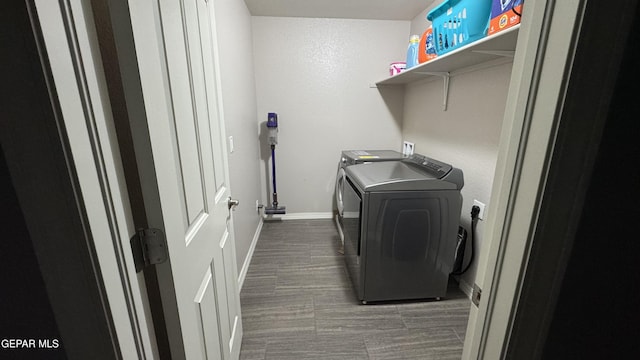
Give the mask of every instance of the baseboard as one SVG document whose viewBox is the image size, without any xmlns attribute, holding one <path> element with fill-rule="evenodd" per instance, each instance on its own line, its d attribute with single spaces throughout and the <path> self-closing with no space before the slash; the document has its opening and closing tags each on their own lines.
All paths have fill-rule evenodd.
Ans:
<svg viewBox="0 0 640 360">
<path fill-rule="evenodd" d="M 308 213 L 294 213 L 279 215 L 266 215 L 262 218 L 266 221 L 281 220 L 304 220 L 327 219 L 333 219 L 333 212 L 310 212 Z"/>
<path fill-rule="evenodd" d="M 472 298 L 473 290 L 473 286 L 469 284 L 461 278 L 459 278 L 459 287 L 462 292 L 470 299 Z"/>
<path fill-rule="evenodd" d="M 249 268 L 251 260 L 257 244 L 263 225 L 263 219 L 260 219 L 257 227 L 251 244 L 247 254 L 244 261 L 242 268 L 238 277 L 238 291 L 242 291 L 243 284 Z"/>
</svg>

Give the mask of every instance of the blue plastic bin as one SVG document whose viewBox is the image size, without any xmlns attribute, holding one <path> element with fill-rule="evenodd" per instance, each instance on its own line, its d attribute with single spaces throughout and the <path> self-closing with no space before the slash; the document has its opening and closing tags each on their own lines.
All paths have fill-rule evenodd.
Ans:
<svg viewBox="0 0 640 360">
<path fill-rule="evenodd" d="M 489 24 L 492 0 L 445 0 L 438 6 L 429 12 L 426 19 L 432 22 L 434 40 L 436 52 L 439 56 L 466 45 L 483 37 L 486 35 Z"/>
</svg>

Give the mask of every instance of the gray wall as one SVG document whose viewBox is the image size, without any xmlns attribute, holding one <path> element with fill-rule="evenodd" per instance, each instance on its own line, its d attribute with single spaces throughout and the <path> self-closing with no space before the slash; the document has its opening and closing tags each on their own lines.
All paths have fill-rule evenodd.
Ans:
<svg viewBox="0 0 640 360">
<path fill-rule="evenodd" d="M 394 92 L 384 99 L 371 84 L 388 76 L 389 63 L 405 59 L 410 22 L 337 19 L 252 17 L 257 97 L 257 112 L 260 129 L 264 130 L 268 112 L 279 113 L 279 143 L 276 149 L 276 159 L 279 202 L 287 207 L 288 214 L 324 215 L 332 213 L 337 163 L 342 149 L 384 148 L 401 150 L 401 121 L 402 103 L 391 101 L 391 108 L 386 102 L 398 97 Z M 260 181 L 262 200 L 270 202 L 269 146 L 263 142 L 261 149 Z"/>
<path fill-rule="evenodd" d="M 251 26 L 251 17 L 243 0 L 216 0 L 214 4 L 217 35 L 218 41 L 224 116 L 227 137 L 234 136 L 234 151 L 229 154 L 229 166 L 232 197 L 241 200 L 233 215 L 237 262 L 239 273 L 244 263 L 260 220 L 259 216 L 255 208 L 255 201 L 261 198 L 259 184 L 260 185 L 258 139 L 258 129 L 256 117 L 256 103 Z"/>
<path fill-rule="evenodd" d="M 501 126 L 512 64 L 504 61 L 487 65 L 483 68 L 451 74 L 448 111 L 442 111 L 442 80 L 434 80 L 396 88 L 371 88 L 371 84 L 388 76 L 388 63 L 404 60 L 409 34 L 421 34 L 428 25 L 425 17 L 433 3 L 411 22 L 339 19 L 251 17 L 242 0 L 215 1 L 223 93 L 223 103 L 228 136 L 234 136 L 235 149 L 229 158 L 233 195 L 243 202 L 234 214 L 238 267 L 243 265 L 259 222 L 254 206 L 256 198 L 266 205 L 271 201 L 269 149 L 264 134 L 267 112 L 279 113 L 280 130 L 277 151 L 278 190 L 280 203 L 287 206 L 288 215 L 323 216 L 332 213 L 336 167 L 341 149 L 385 148 L 400 150 L 402 139 L 414 142 L 418 152 L 450 163 L 464 170 L 465 182 L 462 224 L 469 229 L 469 212 L 474 199 L 489 204 Z M 477 256 L 483 245 L 483 222 L 479 221 L 475 250 Z M 476 271 L 475 265 L 463 276 L 464 286 L 472 284 Z"/>
<path fill-rule="evenodd" d="M 462 191 L 464 201 L 461 216 L 461 224 L 470 232 L 470 212 L 474 198 L 486 204 L 485 215 L 489 206 L 502 124 L 512 66 L 512 62 L 507 59 L 477 68 L 453 72 L 450 82 L 448 105 L 447 111 L 442 111 L 443 84 L 441 79 L 408 85 L 406 89 L 402 133 L 404 139 L 415 143 L 415 151 L 451 164 L 463 170 L 465 179 L 465 185 Z M 474 250 L 476 257 L 472 266 L 467 273 L 462 276 L 462 288 L 467 292 L 475 280 L 476 268 L 481 248 L 486 245 L 482 236 L 483 228 L 483 221 L 478 221 Z M 425 18 L 432 5 L 414 19 L 411 26 L 412 33 L 421 34 L 430 24 Z M 465 260 L 471 255 L 468 247 Z"/>
</svg>

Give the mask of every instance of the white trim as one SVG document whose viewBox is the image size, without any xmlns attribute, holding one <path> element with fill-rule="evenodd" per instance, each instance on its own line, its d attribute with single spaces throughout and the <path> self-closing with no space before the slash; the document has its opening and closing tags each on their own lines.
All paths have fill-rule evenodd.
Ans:
<svg viewBox="0 0 640 360">
<path fill-rule="evenodd" d="M 263 225 L 263 219 L 260 219 L 257 227 L 251 244 L 247 254 L 244 261 L 242 268 L 238 277 L 238 286 L 239 292 L 242 290 L 243 284 L 249 268 L 251 260 L 261 232 Z"/>
<path fill-rule="evenodd" d="M 119 342 L 119 348 L 114 352 L 122 358 L 154 358 L 155 347 L 150 320 L 145 314 L 141 290 L 134 270 L 134 262 L 129 246 L 129 239 L 134 230 L 128 227 L 129 213 L 126 194 L 121 193 L 121 165 L 118 160 L 119 149 L 110 138 L 112 116 L 108 101 L 103 100 L 107 91 L 102 65 L 97 48 L 96 29 L 89 4 L 68 0 L 57 2 L 38 0 L 32 3 L 37 13 L 32 16 L 38 19 L 43 38 L 41 44 L 47 52 L 42 54 L 49 62 L 52 84 L 57 90 L 62 120 L 68 138 L 69 158 L 75 164 L 77 183 L 81 194 L 88 227 L 92 234 L 92 243 L 86 245 L 94 248 L 97 264 L 102 270 L 101 278 L 95 280 L 103 285 L 103 296 L 113 320 L 113 331 L 110 338 Z"/>
<path fill-rule="evenodd" d="M 571 66 L 575 43 L 581 20 L 584 3 L 579 1 L 558 1 L 544 0 L 537 2 L 528 2 L 527 10 L 523 15 L 503 124 L 493 186 L 484 239 L 491 239 L 489 246 L 480 255 L 478 271 L 475 281 L 483 291 L 482 300 L 477 308 L 472 305 L 462 358 L 467 360 L 504 358 L 523 281 L 540 205 L 541 193 L 544 189 L 549 164 L 548 157 L 553 146 L 556 117 L 560 116 L 567 84 L 557 79 L 566 79 Z"/>
<path fill-rule="evenodd" d="M 235 337 L 237 333 L 238 323 L 239 318 L 237 315 L 234 319 L 234 323 L 232 329 L 231 336 L 229 342 L 230 353 L 231 352 L 233 352 L 233 348 L 235 341 Z"/>
<path fill-rule="evenodd" d="M 263 218 L 265 221 L 282 220 L 303 220 L 326 219 L 333 219 L 334 215 L 333 212 L 311 212 L 307 213 L 295 213 L 279 215 L 264 215 Z"/>
<path fill-rule="evenodd" d="M 459 281 L 459 288 L 470 300 L 472 297 L 473 289 L 472 285 L 471 285 L 464 280 L 465 279 L 460 278 Z"/>
</svg>

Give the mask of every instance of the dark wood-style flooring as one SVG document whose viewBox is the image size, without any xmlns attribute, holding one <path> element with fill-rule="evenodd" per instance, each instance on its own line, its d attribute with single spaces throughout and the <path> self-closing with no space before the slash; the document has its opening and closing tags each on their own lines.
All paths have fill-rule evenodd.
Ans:
<svg viewBox="0 0 640 360">
<path fill-rule="evenodd" d="M 279 222 L 273 221 L 265 222 L 241 291 L 242 317 L 244 331 L 240 359 L 293 359 L 297 360 L 316 359 L 461 359 L 470 302 L 452 281 L 446 298 L 439 301 L 408 302 L 367 305 L 360 305 L 356 298 L 339 249 L 340 240 L 334 222 L 330 220 L 292 220 Z"/>
</svg>

